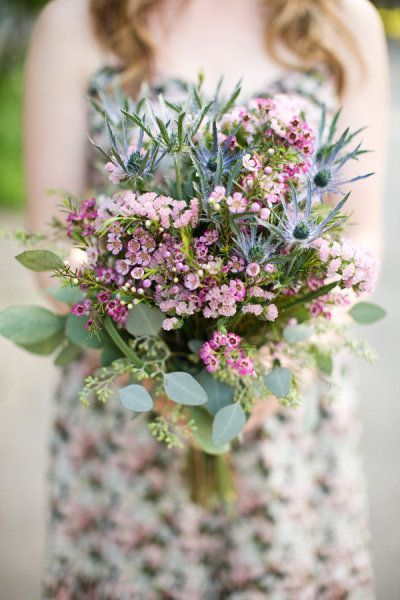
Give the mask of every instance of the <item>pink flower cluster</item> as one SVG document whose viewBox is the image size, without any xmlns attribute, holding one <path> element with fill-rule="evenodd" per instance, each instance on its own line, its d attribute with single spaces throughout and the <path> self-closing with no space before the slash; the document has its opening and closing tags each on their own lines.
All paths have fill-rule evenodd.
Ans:
<svg viewBox="0 0 400 600">
<path fill-rule="evenodd" d="M 242 376 L 247 375 L 256 376 L 253 359 L 247 356 L 241 347 L 242 339 L 239 335 L 229 332 L 225 334 L 215 331 L 208 342 L 204 342 L 200 350 L 199 354 L 205 365 L 207 371 L 212 372 L 216 371 L 223 362 L 238 374 Z"/>
<path fill-rule="evenodd" d="M 86 237 L 95 234 L 95 228 L 96 220 L 98 217 L 98 212 L 96 208 L 96 200 L 93 198 L 84 200 L 80 205 L 79 211 L 71 210 L 73 211 L 68 212 L 66 219 L 67 223 L 67 235 L 72 236 L 72 234 L 75 230 L 78 224 L 81 228 L 81 233 L 83 237 Z"/>
<path fill-rule="evenodd" d="M 320 259 L 326 266 L 325 278 L 329 280 L 341 280 L 345 288 L 352 288 L 359 293 L 373 293 L 378 275 L 379 265 L 379 261 L 367 251 L 364 251 L 347 241 L 340 242 L 319 238 L 313 244 L 318 250 L 318 255 Z"/>
<path fill-rule="evenodd" d="M 169 197 L 150 192 L 139 195 L 137 195 L 131 191 L 125 191 L 117 196 L 117 202 L 107 206 L 109 212 L 114 215 L 130 217 L 136 217 L 153 222 L 159 223 L 163 228 L 167 229 L 171 227 L 180 228 L 188 226 L 194 227 L 197 225 L 199 217 L 199 199 L 193 198 L 188 205 L 186 201 L 182 200 L 176 200 Z"/>
</svg>

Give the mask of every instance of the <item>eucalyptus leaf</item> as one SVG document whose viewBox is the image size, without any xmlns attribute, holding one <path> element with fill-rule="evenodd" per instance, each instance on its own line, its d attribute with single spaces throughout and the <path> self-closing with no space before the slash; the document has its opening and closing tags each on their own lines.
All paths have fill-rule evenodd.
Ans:
<svg viewBox="0 0 400 600">
<path fill-rule="evenodd" d="M 292 374 L 290 370 L 286 368 L 276 366 L 270 373 L 264 376 L 264 380 L 265 384 L 270 392 L 278 398 L 282 398 L 286 397 L 289 393 L 292 380 Z"/>
<path fill-rule="evenodd" d="M 166 315 L 159 310 L 159 309 L 151 307 L 143 303 L 141 303 L 133 307 L 130 312 L 128 320 L 126 324 L 126 329 L 131 335 L 141 337 L 141 336 L 145 337 L 158 334 Z"/>
<path fill-rule="evenodd" d="M 328 354 L 320 352 L 317 349 L 313 351 L 317 367 L 325 374 L 329 376 L 333 373 L 333 362 L 332 357 Z"/>
<path fill-rule="evenodd" d="M 122 355 L 119 349 L 113 344 L 108 344 L 103 348 L 101 356 L 101 366 L 108 366 L 114 361 L 122 357 Z"/>
<path fill-rule="evenodd" d="M 41 272 L 56 270 L 63 266 L 63 261 L 53 252 L 46 250 L 29 250 L 23 252 L 15 257 L 21 264 L 32 271 Z"/>
<path fill-rule="evenodd" d="M 298 324 L 286 326 L 283 332 L 283 336 L 288 343 L 296 343 L 304 341 L 308 339 L 313 333 L 312 327 L 303 323 Z"/>
<path fill-rule="evenodd" d="M 201 407 L 191 407 L 191 417 L 195 422 L 196 428 L 193 433 L 195 439 L 197 443 L 204 452 L 211 455 L 217 455 L 229 451 L 229 445 L 225 444 L 220 446 L 215 445 L 212 440 L 212 429 L 213 419 L 208 412 L 207 412 Z"/>
<path fill-rule="evenodd" d="M 44 292 L 59 301 L 72 305 L 79 302 L 84 298 L 83 292 L 77 286 L 67 285 L 63 287 L 53 288 L 49 288 Z"/>
<path fill-rule="evenodd" d="M 185 372 L 173 372 L 164 374 L 164 388 L 167 395 L 170 399 L 179 404 L 193 406 L 206 404 L 208 398 L 205 390 L 191 375 Z"/>
<path fill-rule="evenodd" d="M 194 354 L 198 354 L 203 343 L 201 340 L 200 340 L 193 339 L 188 342 L 188 346 L 192 353 L 193 352 Z"/>
<path fill-rule="evenodd" d="M 142 385 L 136 384 L 131 384 L 119 390 L 119 397 L 124 407 L 133 412 L 147 412 L 152 410 L 154 403 L 149 393 Z"/>
<path fill-rule="evenodd" d="M 205 370 L 203 370 L 196 377 L 197 380 L 207 393 L 208 401 L 204 406 L 211 415 L 214 415 L 222 408 L 233 402 L 234 391 L 232 387 L 218 380 Z"/>
<path fill-rule="evenodd" d="M 61 351 L 55 358 L 54 363 L 57 366 L 64 366 L 79 358 L 82 353 L 82 348 L 79 346 L 77 346 L 71 342 L 68 342 Z"/>
<path fill-rule="evenodd" d="M 34 354 L 45 356 L 52 354 L 62 343 L 65 338 L 63 331 L 59 331 L 54 335 L 36 344 L 27 344 L 21 345 L 24 349 Z"/>
<path fill-rule="evenodd" d="M 65 319 L 40 306 L 29 305 L 27 306 L 19 306 L 7 308 L 0 313 L 0 334 L 19 345 L 26 346 L 33 346 L 41 343 L 55 335 L 63 329 L 64 325 Z"/>
<path fill-rule="evenodd" d="M 246 417 L 240 402 L 236 402 L 220 409 L 214 417 L 212 429 L 212 440 L 215 446 L 220 446 L 228 443 L 241 433 L 246 423 Z"/>
<path fill-rule="evenodd" d="M 378 305 L 371 303 L 363 302 L 359 302 L 353 306 L 349 313 L 353 317 L 354 321 L 360 324 L 371 324 L 378 321 L 382 319 L 386 316 L 386 311 Z"/>
<path fill-rule="evenodd" d="M 77 316 L 70 313 L 67 318 L 65 331 L 67 338 L 77 346 L 92 348 L 94 349 L 101 348 L 105 345 L 107 338 L 103 332 L 99 332 L 98 335 L 89 333 L 85 328 L 88 318 Z"/>
</svg>

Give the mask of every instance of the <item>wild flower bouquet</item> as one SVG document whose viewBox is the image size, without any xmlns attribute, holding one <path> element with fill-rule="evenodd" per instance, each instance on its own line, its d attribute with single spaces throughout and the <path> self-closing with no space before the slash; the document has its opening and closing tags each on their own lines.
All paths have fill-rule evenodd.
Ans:
<svg viewBox="0 0 400 600">
<path fill-rule="evenodd" d="M 33 271 L 51 271 L 64 286 L 56 295 L 72 304 L 68 317 L 58 316 L 41 307 L 13 307 L 0 314 L 0 333 L 29 350 L 45 355 L 58 349 L 57 366 L 78 359 L 86 347 L 101 350 L 101 366 L 87 378 L 80 397 L 84 403 L 113 401 L 117 385 L 120 402 L 132 414 L 149 413 L 147 425 L 156 438 L 171 447 L 183 445 L 185 437 L 190 445 L 213 457 L 226 453 L 243 430 L 256 403 L 273 396 L 290 407 L 300 404 L 306 370 L 327 381 L 330 377 L 333 357 L 343 345 L 370 356 L 364 346 L 347 337 L 346 328 L 334 313 L 348 310 L 357 322 L 372 322 L 383 315 L 382 309 L 366 302 L 353 303 L 358 296 L 373 291 L 378 261 L 343 238 L 347 219 L 343 212 L 350 184 L 368 175 L 347 180 L 341 171 L 364 151 L 352 144 L 357 134 L 347 130 L 337 137 L 338 113 L 330 119 L 322 109 L 318 128 L 293 96 L 283 94 L 256 98 L 238 107 L 239 86 L 225 103 L 218 92 L 210 104 L 203 100 L 201 79 L 178 104 L 161 98 L 155 103 L 125 101 L 120 111 L 106 109 L 107 101 L 97 105 L 109 133 L 109 148 L 100 148 L 112 186 L 109 193 L 82 200 L 69 197 L 64 202 L 66 220 L 54 222 L 55 239 L 65 236 L 73 248 L 29 249 L 16 258 Z M 219 486 L 226 491 L 227 480 L 219 466 Z"/>
</svg>

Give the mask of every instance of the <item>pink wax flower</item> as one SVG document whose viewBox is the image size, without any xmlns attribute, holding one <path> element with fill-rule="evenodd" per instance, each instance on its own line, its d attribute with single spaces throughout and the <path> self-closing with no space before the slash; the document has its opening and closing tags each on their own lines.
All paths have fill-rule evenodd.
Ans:
<svg viewBox="0 0 400 600">
<path fill-rule="evenodd" d="M 235 213 L 242 213 L 246 211 L 247 204 L 247 200 L 240 192 L 235 192 L 232 196 L 227 197 L 227 203 L 230 212 Z"/>
<path fill-rule="evenodd" d="M 98 293 L 97 298 L 100 303 L 105 303 L 109 302 L 110 298 L 110 292 L 106 290 Z"/>
<path fill-rule="evenodd" d="M 270 304 L 265 308 L 264 312 L 265 318 L 269 321 L 274 321 L 278 316 L 278 309 L 275 304 Z"/>
<path fill-rule="evenodd" d="M 74 304 L 71 309 L 71 313 L 76 316 L 80 317 L 89 315 L 91 310 L 92 304 L 90 300 L 84 300 L 84 301 Z"/>
<path fill-rule="evenodd" d="M 249 277 L 256 277 L 260 272 L 260 265 L 257 263 L 250 263 L 246 268 L 246 272 Z"/>
<path fill-rule="evenodd" d="M 249 171 L 255 172 L 260 170 L 262 168 L 262 164 L 260 159 L 256 154 L 250 155 L 252 154 L 245 154 L 242 160 L 243 167 Z"/>
<path fill-rule="evenodd" d="M 177 325 L 179 325 L 179 320 L 175 317 L 171 317 L 173 318 L 165 318 L 162 324 L 162 328 L 167 331 L 169 331 L 177 328 Z"/>
<path fill-rule="evenodd" d="M 200 279 L 198 275 L 194 273 L 189 273 L 184 279 L 184 286 L 188 289 L 193 291 L 194 290 L 198 288 L 200 284 Z"/>
<path fill-rule="evenodd" d="M 137 279 L 142 279 L 144 275 L 145 272 L 143 268 L 141 267 L 135 267 L 131 272 L 132 278 Z"/>
</svg>

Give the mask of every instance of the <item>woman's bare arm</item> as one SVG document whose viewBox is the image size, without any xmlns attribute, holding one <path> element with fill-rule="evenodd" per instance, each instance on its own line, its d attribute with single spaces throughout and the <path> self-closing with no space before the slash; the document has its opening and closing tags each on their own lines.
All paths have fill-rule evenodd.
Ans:
<svg viewBox="0 0 400 600">
<path fill-rule="evenodd" d="M 49 190 L 67 190 L 74 194 L 81 195 L 86 185 L 87 153 L 87 86 L 91 73 L 100 66 L 100 57 L 92 36 L 86 0 L 55 0 L 48 5 L 39 17 L 32 39 L 26 66 L 24 114 L 24 138 L 29 225 L 34 229 L 42 229 L 58 211 L 58 197 L 48 194 Z"/>
<path fill-rule="evenodd" d="M 359 138 L 363 140 L 363 147 L 373 151 L 361 156 L 358 162 L 353 161 L 345 173 L 351 177 L 370 172 L 375 172 L 373 176 L 365 180 L 351 184 L 352 192 L 346 209 L 353 213 L 352 235 L 355 241 L 378 255 L 382 254 L 383 236 L 383 199 L 384 195 L 388 105 L 388 60 L 386 43 L 381 19 L 372 4 L 366 0 L 347 0 L 344 4 L 344 16 L 352 31 L 359 48 L 365 71 L 360 78 L 359 70 L 351 57 L 343 57 L 347 66 L 349 85 L 343 101 L 343 108 L 341 123 L 343 127 L 350 126 L 351 129 L 366 128 Z"/>
</svg>

